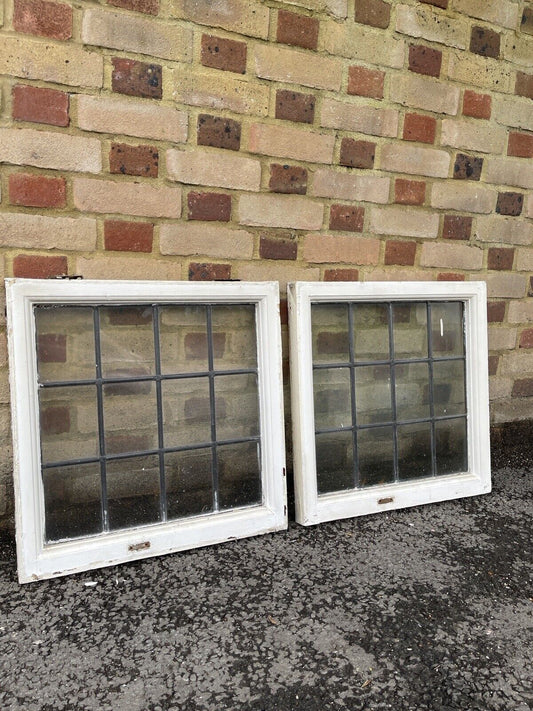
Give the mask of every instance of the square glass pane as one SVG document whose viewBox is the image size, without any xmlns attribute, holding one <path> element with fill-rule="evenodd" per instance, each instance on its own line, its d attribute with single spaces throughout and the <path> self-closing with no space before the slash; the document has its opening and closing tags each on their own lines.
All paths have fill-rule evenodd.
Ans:
<svg viewBox="0 0 533 711">
<path fill-rule="evenodd" d="M 206 375 L 202 377 L 188 378 L 162 381 L 161 385 L 162 393 L 164 440 L 164 447 L 172 447 L 211 442 L 211 412 L 209 386 L 209 379 Z"/>
<path fill-rule="evenodd" d="M 36 331 L 38 376 L 40 382 L 65 381 L 91 379 L 96 378 L 93 312 L 92 307 L 60 306 L 38 306 L 34 308 Z"/>
<path fill-rule="evenodd" d="M 458 419 L 439 421 L 435 423 L 436 438 L 437 475 L 441 475 L 459 473 L 468 471 L 467 436 L 467 427 L 466 418 L 458 418 Z"/>
<path fill-rule="evenodd" d="M 183 517 L 208 513 L 212 511 L 213 498 L 212 481 L 212 463 L 211 448 L 191 450 L 165 454 L 165 476 L 167 500 L 167 515 L 169 520 Z"/>
<path fill-rule="evenodd" d="M 157 446 L 157 412 L 155 383 L 149 381 L 110 384 L 104 387 L 103 406 L 105 434 L 105 446 L 107 454 L 113 454 L 149 450 Z"/>
<path fill-rule="evenodd" d="M 398 461 L 398 472 L 400 480 L 408 480 L 432 476 L 431 427 L 431 422 L 397 426 Z"/>
<path fill-rule="evenodd" d="M 159 460 L 158 456 L 144 456 L 107 461 L 107 489 L 109 520 L 110 529 L 114 530 L 160 522 L 160 493 Z"/>
<path fill-rule="evenodd" d="M 378 427 L 357 431 L 357 440 L 360 486 L 367 487 L 394 483 L 394 466 L 393 427 Z"/>
<path fill-rule="evenodd" d="M 351 430 L 342 432 L 316 434 L 316 465 L 318 494 L 324 494 L 352 489 L 354 485 L 353 450 L 353 435 Z"/>
<path fill-rule="evenodd" d="M 239 304 L 241 305 L 212 305 L 212 327 L 214 370 L 257 368 L 257 340 L 255 320 L 255 305 Z"/>
<path fill-rule="evenodd" d="M 253 436 L 259 435 L 259 409 L 257 376 L 253 374 L 215 376 L 216 431 L 217 441 Z"/>
<path fill-rule="evenodd" d="M 395 377 L 396 409 L 398 421 L 426 418 L 430 417 L 429 392 L 429 368 L 428 363 L 410 363 L 408 364 L 400 364 L 395 366 Z"/>
<path fill-rule="evenodd" d="M 356 400 L 356 420 L 358 425 L 392 421 L 393 417 L 391 395 L 390 365 L 382 365 L 380 366 L 363 366 L 355 368 Z"/>
<path fill-rule="evenodd" d="M 219 494 L 219 509 L 228 509 L 245 506 L 253 506 L 261 503 L 262 499 L 260 452 L 259 442 L 247 442 L 229 445 L 222 445 L 217 447 Z"/>
<path fill-rule="evenodd" d="M 96 391 L 96 385 L 89 386 L 78 386 L 52 387 L 39 390 L 39 412 L 41 432 L 41 454 L 43 463 L 48 463 L 99 456 L 99 442 Z"/>
<path fill-rule="evenodd" d="M 465 373 L 464 361 L 459 360 L 457 361 L 437 361 L 433 363 L 433 386 L 434 408 L 435 416 L 456 415 L 466 414 Z"/>
<path fill-rule="evenodd" d="M 432 351 L 434 357 L 443 356 L 464 356 L 464 348 L 463 306 L 462 302 L 431 302 L 431 319 Z"/>
<path fill-rule="evenodd" d="M 187 372 L 204 372 L 208 370 L 208 351 L 206 309 L 205 305 L 167 305 L 159 307 L 160 321 L 161 373 L 166 374 L 177 374 Z"/>
<path fill-rule="evenodd" d="M 396 359 L 415 358 L 423 358 L 428 357 L 427 311 L 425 302 L 417 303 L 394 303 L 392 307 L 393 313 L 394 351 Z"/>
<path fill-rule="evenodd" d="M 112 306 L 100 308 L 100 340 L 102 367 L 102 376 L 108 378 L 125 378 L 136 376 L 150 375 L 155 373 L 155 359 L 152 311 L 152 306 L 143 306 L 127 307 Z"/>
<path fill-rule="evenodd" d="M 354 340 L 355 344 L 354 351 L 356 360 L 388 360 L 390 356 L 389 335 L 389 309 L 387 304 L 363 304 L 353 305 Z"/>
<path fill-rule="evenodd" d="M 350 375 L 350 368 L 328 368 L 326 369 L 314 369 L 313 374 L 315 429 L 351 427 L 352 425 Z"/>
<path fill-rule="evenodd" d="M 44 469 L 42 473 L 45 515 L 45 541 L 50 542 L 93 535 L 102 532 L 101 503 L 101 480 L 99 462 L 81 465 Z"/>
<path fill-rule="evenodd" d="M 341 304 L 329 303 L 325 304 L 311 304 L 312 324 L 312 338 L 313 360 L 315 364 L 338 362 L 350 363 L 350 339 L 348 325 L 348 304 Z"/>
</svg>

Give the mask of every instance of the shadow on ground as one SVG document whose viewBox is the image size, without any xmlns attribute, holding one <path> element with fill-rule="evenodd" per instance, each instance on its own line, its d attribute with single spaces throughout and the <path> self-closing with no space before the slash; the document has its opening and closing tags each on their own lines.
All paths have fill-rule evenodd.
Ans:
<svg viewBox="0 0 533 711">
<path fill-rule="evenodd" d="M 304 528 L 292 523 L 286 532 L 23 586 L 17 585 L 14 544 L 8 535 L 0 540 L 0 708 L 4 711 L 212 711 L 243 709 L 247 711 L 322 711 L 333 709 L 380 711 L 529 711 L 533 705 L 532 636 L 533 611 L 531 529 L 533 506 L 533 450 L 500 450 L 495 457 L 491 495 Z"/>
</svg>

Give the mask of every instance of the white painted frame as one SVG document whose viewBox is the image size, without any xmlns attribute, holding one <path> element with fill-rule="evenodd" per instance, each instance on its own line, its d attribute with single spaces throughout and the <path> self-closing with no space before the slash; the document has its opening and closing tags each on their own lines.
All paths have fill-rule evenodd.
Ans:
<svg viewBox="0 0 533 711">
<path fill-rule="evenodd" d="M 281 341 L 279 314 L 279 288 L 276 282 L 246 283 L 220 283 L 160 282 L 6 279 L 12 417 L 17 555 L 19 581 L 23 583 L 82 571 L 275 531 L 287 528 Z M 131 305 L 148 302 L 160 304 L 173 303 L 256 304 L 256 318 L 261 448 L 262 504 L 255 506 L 203 515 L 49 544 L 44 544 L 44 502 L 41 474 L 36 341 L 33 305 L 52 304 L 71 305 L 112 304 Z"/>
<path fill-rule="evenodd" d="M 487 493 L 491 491 L 486 298 L 486 286 L 484 282 L 349 282 L 327 283 L 298 282 L 288 285 L 291 383 L 296 521 L 304 525 L 374 513 L 395 509 Z M 408 301 L 462 301 L 464 306 L 466 371 L 467 437 L 469 470 L 465 472 L 354 490 L 318 495 L 316 466 L 311 327 L 311 303 L 376 302 L 391 300 Z"/>
</svg>

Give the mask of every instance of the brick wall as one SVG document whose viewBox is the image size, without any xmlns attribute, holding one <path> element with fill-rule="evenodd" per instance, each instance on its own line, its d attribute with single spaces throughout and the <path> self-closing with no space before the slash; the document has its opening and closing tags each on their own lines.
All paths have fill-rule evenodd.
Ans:
<svg viewBox="0 0 533 711">
<path fill-rule="evenodd" d="M 486 280 L 488 286 L 491 412 L 493 423 L 524 419 L 533 416 L 533 2 L 522 0 L 292 0 L 113 0 L 72 4 L 47 0 L 3 0 L 0 4 L 0 271 L 6 276 L 48 277 L 66 274 L 95 278 L 280 280 L 283 288 L 287 280 Z M 5 322 L 0 333 L 0 438 L 10 442 Z M 0 466 L 0 516 L 11 513 L 11 451 L 3 445 Z"/>
</svg>

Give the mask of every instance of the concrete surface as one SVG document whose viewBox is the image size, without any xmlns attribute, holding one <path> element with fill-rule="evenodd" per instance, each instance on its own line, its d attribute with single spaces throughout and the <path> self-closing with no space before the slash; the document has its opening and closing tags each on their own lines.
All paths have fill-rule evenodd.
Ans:
<svg viewBox="0 0 533 711">
<path fill-rule="evenodd" d="M 533 507 L 533 449 L 496 452 L 492 495 L 321 525 L 307 530 L 291 522 L 290 531 L 21 587 L 16 582 L 14 543 L 5 533 L 0 545 L 0 709 L 32 711 L 216 711 L 239 709 L 254 711 L 324 711 L 328 709 L 382 711 L 527 711 L 533 706 L 532 632 L 533 612 L 531 526 Z"/>
</svg>

